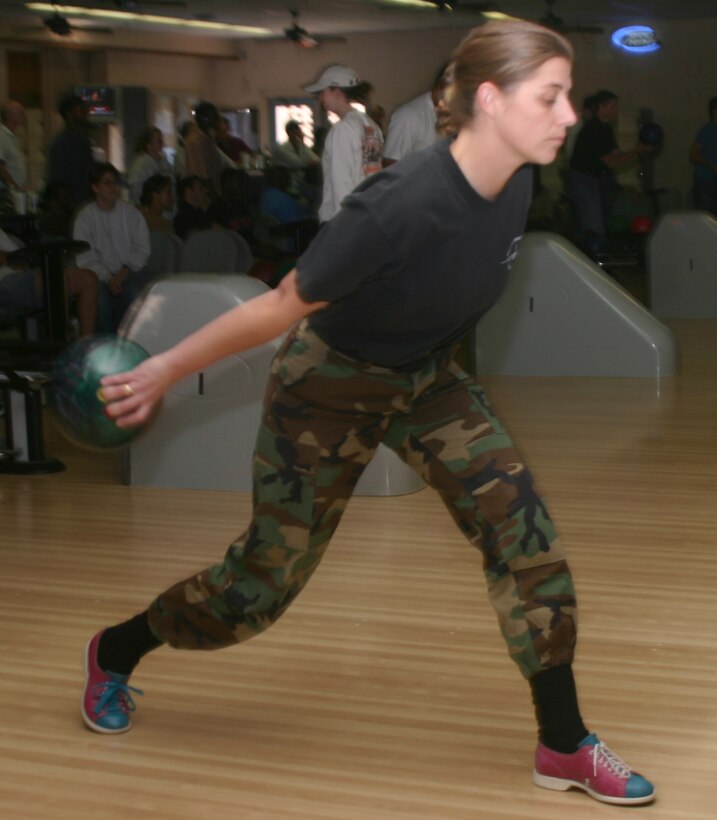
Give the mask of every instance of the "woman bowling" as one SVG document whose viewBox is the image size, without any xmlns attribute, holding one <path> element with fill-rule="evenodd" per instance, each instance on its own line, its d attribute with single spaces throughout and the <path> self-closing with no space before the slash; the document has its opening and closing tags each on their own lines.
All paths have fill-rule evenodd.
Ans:
<svg viewBox="0 0 717 820">
<path fill-rule="evenodd" d="M 599 801 L 629 805 L 652 801 L 655 789 L 585 727 L 579 710 L 572 668 L 576 636 L 576 600 L 570 572 L 551 520 L 527 467 L 487 402 L 483 389 L 453 361 L 457 343 L 497 300 L 518 250 L 531 197 L 531 164 L 552 163 L 575 117 L 570 100 L 572 50 L 564 39 L 550 30 L 523 21 L 500 21 L 473 29 L 454 53 L 446 104 L 454 135 L 368 178 L 343 203 L 279 287 L 232 309 L 170 349 L 126 373 L 103 380 L 108 413 L 123 427 L 144 424 L 169 386 L 220 359 L 288 332 L 272 366 L 254 458 L 254 516 L 222 561 L 168 588 L 141 614 L 96 634 L 87 645 L 83 718 L 91 729 L 109 734 L 129 730 L 133 705 L 128 678 L 144 654 L 165 644 L 178 649 L 216 649 L 247 640 L 273 624 L 298 595 L 318 565 L 363 470 L 382 441 L 435 488 L 468 541 L 481 551 L 490 595 L 510 654 L 531 688 L 539 731 L 533 778 L 537 785 L 562 791 L 577 786 Z"/>
</svg>

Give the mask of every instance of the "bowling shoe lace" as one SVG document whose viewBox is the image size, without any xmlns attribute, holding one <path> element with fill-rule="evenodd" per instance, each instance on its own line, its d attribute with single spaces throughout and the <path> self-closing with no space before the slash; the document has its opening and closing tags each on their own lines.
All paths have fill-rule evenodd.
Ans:
<svg viewBox="0 0 717 820">
<path fill-rule="evenodd" d="M 599 766 L 610 769 L 617 777 L 627 780 L 631 776 L 632 772 L 629 766 L 615 753 L 605 745 L 602 741 L 598 741 L 593 747 L 591 752 L 593 763 L 593 775 L 597 776 Z"/>
<path fill-rule="evenodd" d="M 132 696 L 132 692 L 140 696 L 144 694 L 142 690 L 130 686 L 124 682 L 109 677 L 106 681 L 96 684 L 93 690 L 93 695 L 97 700 L 94 711 L 97 716 L 119 712 L 126 714 L 136 711 L 136 705 Z"/>
</svg>

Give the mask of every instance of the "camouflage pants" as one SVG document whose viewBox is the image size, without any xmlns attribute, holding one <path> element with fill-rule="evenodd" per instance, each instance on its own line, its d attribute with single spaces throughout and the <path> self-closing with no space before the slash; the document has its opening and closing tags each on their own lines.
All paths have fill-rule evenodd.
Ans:
<svg viewBox="0 0 717 820">
<path fill-rule="evenodd" d="M 437 491 L 466 538 L 481 551 L 490 597 L 510 652 L 525 677 L 572 660 L 576 631 L 575 597 L 571 577 L 548 513 L 511 441 L 491 411 L 481 388 L 443 353 L 416 372 L 401 372 L 356 361 L 331 350 L 303 323 L 290 334 L 273 362 L 254 458 L 254 517 L 246 532 L 229 547 L 223 562 L 180 582 L 158 597 L 150 609 L 150 626 L 158 638 L 177 648 L 213 649 L 246 640 L 274 623 L 300 592 L 317 567 L 362 472 L 381 441 L 393 449 Z"/>
</svg>

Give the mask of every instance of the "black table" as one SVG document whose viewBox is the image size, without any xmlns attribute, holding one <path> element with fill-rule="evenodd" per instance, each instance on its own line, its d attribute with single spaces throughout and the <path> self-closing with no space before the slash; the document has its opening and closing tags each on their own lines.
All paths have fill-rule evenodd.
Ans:
<svg viewBox="0 0 717 820">
<path fill-rule="evenodd" d="M 66 254 L 82 252 L 89 249 L 89 244 L 81 240 L 60 239 L 50 241 L 33 243 L 7 254 L 7 263 L 11 266 L 40 268 L 42 276 L 43 298 L 47 322 L 47 337 L 50 342 L 66 341 L 68 337 L 68 323 L 64 282 L 63 261 Z"/>
<path fill-rule="evenodd" d="M 37 214 L 25 214 L 5 213 L 0 218 L 0 228 L 5 232 L 19 238 L 25 245 L 42 240 L 39 227 Z"/>
</svg>

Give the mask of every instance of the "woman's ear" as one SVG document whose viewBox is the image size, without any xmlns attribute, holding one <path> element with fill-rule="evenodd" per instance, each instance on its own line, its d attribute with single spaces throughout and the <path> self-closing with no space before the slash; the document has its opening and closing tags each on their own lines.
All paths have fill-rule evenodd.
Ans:
<svg viewBox="0 0 717 820">
<path fill-rule="evenodd" d="M 477 108 L 476 114 L 479 111 L 485 111 L 489 116 L 494 114 L 500 91 L 494 83 L 487 81 L 480 84 L 476 91 L 475 100 Z"/>
</svg>

